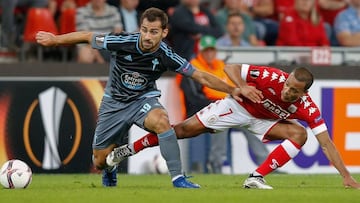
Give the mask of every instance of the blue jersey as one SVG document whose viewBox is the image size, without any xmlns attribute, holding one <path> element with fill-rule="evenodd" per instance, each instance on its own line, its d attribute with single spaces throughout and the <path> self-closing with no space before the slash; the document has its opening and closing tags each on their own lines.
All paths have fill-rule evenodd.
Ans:
<svg viewBox="0 0 360 203">
<path fill-rule="evenodd" d="M 109 50 L 112 53 L 110 61 L 110 72 L 108 81 L 105 90 L 105 94 L 119 101 L 131 101 L 140 97 L 153 97 L 160 96 L 160 92 L 156 86 L 156 80 L 166 71 L 170 71 L 177 72 L 186 76 L 191 76 L 195 70 L 188 61 L 177 54 L 165 43 L 161 42 L 160 46 L 155 52 L 142 52 L 139 47 L 140 33 L 116 33 L 118 34 L 111 33 L 109 34 L 94 34 L 92 41 L 92 48 Z"/>
</svg>

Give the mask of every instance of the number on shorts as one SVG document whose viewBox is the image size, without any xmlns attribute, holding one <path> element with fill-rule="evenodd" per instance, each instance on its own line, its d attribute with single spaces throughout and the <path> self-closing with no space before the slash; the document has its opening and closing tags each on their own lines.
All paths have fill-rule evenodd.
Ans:
<svg viewBox="0 0 360 203">
<path fill-rule="evenodd" d="M 151 105 L 147 103 L 145 103 L 140 111 L 141 112 L 147 113 L 151 108 Z"/>
</svg>

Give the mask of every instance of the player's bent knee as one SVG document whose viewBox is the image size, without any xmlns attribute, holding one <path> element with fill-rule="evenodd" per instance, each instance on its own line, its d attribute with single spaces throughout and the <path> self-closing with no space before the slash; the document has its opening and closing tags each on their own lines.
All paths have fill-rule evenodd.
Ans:
<svg viewBox="0 0 360 203">
<path fill-rule="evenodd" d="M 161 115 L 158 120 L 154 125 L 154 127 L 153 131 L 157 133 L 162 133 L 170 129 L 171 126 L 170 125 L 169 120 L 167 115 Z"/>
<path fill-rule="evenodd" d="M 295 142 L 301 146 L 303 146 L 305 143 L 307 139 L 307 132 L 305 128 L 301 126 L 295 126 L 297 127 L 293 127 L 290 134 L 290 139 Z"/>
<path fill-rule="evenodd" d="M 167 113 L 164 109 L 158 108 L 153 110 L 148 114 L 148 115 L 146 119 L 145 118 L 144 126 L 157 134 L 162 133 L 170 129 L 171 127 L 169 121 L 169 119 Z"/>
</svg>

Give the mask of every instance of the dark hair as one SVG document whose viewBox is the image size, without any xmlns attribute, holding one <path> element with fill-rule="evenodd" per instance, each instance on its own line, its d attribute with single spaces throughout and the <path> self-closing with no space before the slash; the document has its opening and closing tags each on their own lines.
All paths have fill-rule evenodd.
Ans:
<svg viewBox="0 0 360 203">
<path fill-rule="evenodd" d="M 294 77 L 297 78 L 295 79 L 301 82 L 305 82 L 305 85 L 304 89 L 306 93 L 311 86 L 312 86 L 314 79 L 313 74 L 307 69 L 303 67 L 301 67 L 293 70 L 292 73 L 294 73 Z"/>
<path fill-rule="evenodd" d="M 240 17 L 243 21 L 243 17 L 241 13 L 239 12 L 233 12 L 229 13 L 229 14 L 227 18 L 227 23 L 228 23 L 230 18 L 235 17 Z"/>
<path fill-rule="evenodd" d="M 149 22 L 153 22 L 158 20 L 162 23 L 161 24 L 162 29 L 166 29 L 168 24 L 168 17 L 166 13 L 160 9 L 152 7 L 150 8 L 145 10 L 143 14 L 141 16 L 140 20 L 140 24 L 142 24 L 144 19 L 146 18 Z"/>
</svg>

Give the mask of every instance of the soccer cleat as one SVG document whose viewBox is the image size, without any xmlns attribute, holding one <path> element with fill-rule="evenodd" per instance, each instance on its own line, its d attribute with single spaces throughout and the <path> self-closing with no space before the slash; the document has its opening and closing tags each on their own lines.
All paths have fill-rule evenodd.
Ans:
<svg viewBox="0 0 360 203">
<path fill-rule="evenodd" d="M 200 185 L 195 183 L 189 182 L 191 181 L 185 180 L 189 177 L 183 176 L 181 176 L 179 177 L 173 181 L 173 186 L 176 188 L 200 188 Z"/>
<path fill-rule="evenodd" d="M 102 183 L 104 187 L 112 187 L 117 186 L 117 166 L 115 166 L 115 167 L 110 170 L 112 171 L 110 171 L 106 169 L 102 170 Z"/>
<path fill-rule="evenodd" d="M 128 146 L 128 144 L 115 148 L 114 148 L 112 152 L 107 156 L 106 161 L 107 165 L 112 166 L 114 166 L 118 164 L 125 159 L 130 156 L 134 154 Z"/>
<path fill-rule="evenodd" d="M 249 189 L 274 189 L 271 186 L 267 185 L 265 179 L 264 180 L 263 176 L 255 176 L 251 174 L 250 175 L 244 182 L 243 187 Z"/>
</svg>

